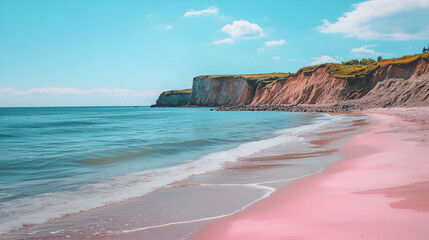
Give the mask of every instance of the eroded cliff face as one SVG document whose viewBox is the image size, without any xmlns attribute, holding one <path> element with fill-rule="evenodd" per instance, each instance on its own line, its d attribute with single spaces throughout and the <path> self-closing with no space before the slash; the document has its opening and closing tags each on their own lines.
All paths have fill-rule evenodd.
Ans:
<svg viewBox="0 0 429 240">
<path fill-rule="evenodd" d="M 336 78 L 329 74 L 323 66 L 308 75 L 301 72 L 286 78 L 280 79 L 269 85 L 249 80 L 239 76 L 214 77 L 210 76 L 203 76 L 194 78 L 193 87 L 190 103 L 191 105 L 204 106 L 243 105 L 254 105 L 271 104 L 275 105 L 284 104 L 322 104 L 335 103 L 349 99 L 353 99 L 361 97 L 368 89 L 362 84 L 358 84 L 342 79 Z"/>
<path fill-rule="evenodd" d="M 256 86 L 248 83 L 250 82 L 246 79 L 238 76 L 212 77 L 214 76 L 200 76 L 195 78 L 194 77 L 192 91 L 189 104 L 199 106 L 212 106 L 235 105 L 245 105 L 251 103 L 255 92 Z"/>
<path fill-rule="evenodd" d="M 392 64 L 388 63 L 373 65 L 373 68 L 367 68 L 363 74 L 350 75 L 353 71 L 348 73 L 347 78 L 333 72 L 327 65 L 321 65 L 317 67 L 312 67 L 310 71 L 300 70 L 297 74 L 280 75 L 273 80 L 268 78 L 273 74 L 251 75 L 213 76 L 201 76 L 194 78 L 191 96 L 160 96 L 156 105 L 174 106 L 187 104 L 197 106 L 231 106 L 248 105 L 252 106 L 265 105 L 306 104 L 313 104 L 320 105 L 344 103 L 359 104 L 364 108 L 377 107 L 402 106 L 406 107 L 417 106 L 429 106 L 429 55 L 415 55 L 411 61 L 406 61 L 399 59 L 392 59 Z"/>
<path fill-rule="evenodd" d="M 209 76 L 194 79 L 193 94 L 191 98 L 191 104 L 196 105 L 212 106 L 233 105 L 258 105 L 305 104 L 335 104 L 349 100 L 363 99 L 360 102 L 372 107 L 405 106 L 429 106 L 429 63 L 423 59 L 419 59 L 418 61 L 403 65 L 390 65 L 376 69 L 365 77 L 344 79 L 335 77 L 327 71 L 326 67 L 322 66 L 309 73 L 300 72 L 287 78 L 276 81 L 270 85 L 260 84 L 238 77 L 213 78 Z"/>
<path fill-rule="evenodd" d="M 251 105 L 269 104 L 279 105 L 277 104 L 317 104 L 334 103 L 345 100 L 349 97 L 348 91 L 346 90 L 347 84 L 347 80 L 337 79 L 333 77 L 323 67 L 306 76 L 302 71 L 284 80 L 278 81 L 273 84 L 271 88 L 264 87 L 257 89 L 255 97 L 251 103 Z"/>
<path fill-rule="evenodd" d="M 157 100 L 155 105 L 152 106 L 154 107 L 174 107 L 188 105 L 191 94 L 189 90 L 189 92 L 177 92 L 168 91 L 161 93 L 161 94 Z"/>
<path fill-rule="evenodd" d="M 390 66 L 378 69 L 374 73 L 370 82 L 372 86 L 370 91 L 365 96 L 354 102 L 366 108 L 379 107 L 414 107 L 429 106 L 429 62 L 422 59 L 416 63 L 400 67 L 396 66 Z"/>
</svg>

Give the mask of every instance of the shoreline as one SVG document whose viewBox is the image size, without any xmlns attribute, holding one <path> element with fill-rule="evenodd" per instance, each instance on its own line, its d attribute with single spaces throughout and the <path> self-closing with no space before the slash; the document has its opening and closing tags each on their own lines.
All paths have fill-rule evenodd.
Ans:
<svg viewBox="0 0 429 240">
<path fill-rule="evenodd" d="M 172 106 L 152 105 L 149 107 L 154 108 L 210 108 L 217 111 L 267 111 L 298 112 L 312 112 L 335 113 L 343 113 L 343 114 L 355 112 L 363 110 L 365 108 L 360 107 L 352 102 L 348 103 L 344 102 L 343 103 L 333 104 L 316 104 L 318 105 L 310 104 L 284 104 L 274 105 L 270 104 L 252 105 L 227 105 L 221 106 L 209 105 L 205 106 L 201 105 L 184 105 Z"/>
<path fill-rule="evenodd" d="M 429 234 L 426 224 L 429 220 L 429 196 L 428 192 L 429 188 L 429 164 L 424 157 L 429 155 L 429 148 L 427 143 L 429 128 L 414 116 L 417 111 L 419 116 L 428 116 L 429 108 L 420 108 L 410 113 L 401 113 L 410 117 L 403 120 L 397 117 L 402 111 L 398 109 L 390 115 L 379 114 L 375 110 L 364 113 L 369 115 L 373 123 L 363 128 L 364 132 L 354 136 L 339 153 L 345 160 L 329 164 L 325 171 L 293 182 L 278 190 L 269 197 L 258 202 L 241 212 L 215 222 L 193 234 L 189 239 L 338 239 L 426 239 Z M 415 118 L 415 123 L 409 120 Z"/>
<path fill-rule="evenodd" d="M 359 130 L 359 125 L 366 124 L 366 117 L 346 115 L 335 116 L 335 124 L 331 123 L 323 127 L 317 122 L 317 127 L 305 125 L 300 125 L 296 130 L 278 133 L 289 135 L 294 139 L 295 131 L 303 135 L 304 142 L 298 141 L 287 141 L 282 145 L 274 149 L 244 158 L 239 161 L 226 164 L 221 170 L 191 177 L 187 179 L 173 183 L 146 196 L 132 199 L 119 203 L 56 219 L 41 225 L 36 225 L 3 235 L 7 238 L 49 239 L 74 238 L 94 238 L 105 237 L 111 239 L 134 239 L 138 238 L 151 239 L 175 239 L 182 238 L 220 218 L 238 212 L 264 197 L 267 193 L 271 193 L 293 180 L 317 173 L 325 166 L 331 162 L 341 159 L 331 156 L 345 140 Z M 334 118 L 331 116 L 326 119 Z"/>
</svg>

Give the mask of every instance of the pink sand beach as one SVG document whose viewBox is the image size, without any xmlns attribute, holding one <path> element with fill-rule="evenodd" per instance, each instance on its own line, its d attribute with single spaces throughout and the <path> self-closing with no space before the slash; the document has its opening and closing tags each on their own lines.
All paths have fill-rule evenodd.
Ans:
<svg viewBox="0 0 429 240">
<path fill-rule="evenodd" d="M 362 239 L 417 240 L 429 239 L 429 127 L 422 121 L 413 122 L 402 120 L 405 114 L 410 118 L 424 115 L 428 118 L 428 107 L 411 112 L 398 114 L 398 109 L 391 112 L 395 115 L 386 115 L 372 110 L 369 114 L 372 124 L 363 128 L 363 132 L 353 137 L 347 145 L 340 149 L 339 154 L 347 159 L 331 164 L 321 173 L 292 182 L 265 199 L 236 214 L 213 223 L 193 234 L 189 239 L 235 239 L 272 239 L 295 240 L 315 239 L 344 240 Z"/>
</svg>

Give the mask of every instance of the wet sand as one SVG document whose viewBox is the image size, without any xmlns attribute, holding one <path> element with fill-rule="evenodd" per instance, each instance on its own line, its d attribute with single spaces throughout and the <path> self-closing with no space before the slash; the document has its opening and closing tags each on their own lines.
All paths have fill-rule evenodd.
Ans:
<svg viewBox="0 0 429 240">
<path fill-rule="evenodd" d="M 215 222 L 192 235 L 189 239 L 235 239 L 279 239 L 294 240 L 317 239 L 337 240 L 369 239 L 378 240 L 382 239 L 397 240 L 411 239 L 420 240 L 429 239 L 429 148 L 428 139 L 429 129 L 418 121 L 412 122 L 404 121 L 395 116 L 383 115 L 372 112 L 368 114 L 373 124 L 364 128 L 364 132 L 352 138 L 350 142 L 337 153 L 347 159 L 331 164 L 321 173 L 297 180 L 280 189 L 269 197 L 258 202 L 243 211 Z M 426 119 L 429 112 L 426 107 Z"/>
</svg>

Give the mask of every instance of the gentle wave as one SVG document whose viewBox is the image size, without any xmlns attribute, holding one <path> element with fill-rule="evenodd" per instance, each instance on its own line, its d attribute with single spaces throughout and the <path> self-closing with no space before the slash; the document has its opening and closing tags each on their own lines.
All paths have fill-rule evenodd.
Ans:
<svg viewBox="0 0 429 240">
<path fill-rule="evenodd" d="M 42 128 L 61 127 L 68 127 L 85 126 L 89 126 L 99 124 L 98 122 L 92 121 L 61 121 L 59 122 L 46 122 L 26 124 L 11 124 L 7 126 L 10 128 L 15 128 L 19 129 L 24 128 Z"/>
<path fill-rule="evenodd" d="M 235 148 L 228 150 L 209 154 L 201 157 L 197 160 L 188 163 L 175 166 L 129 173 L 124 176 L 107 178 L 104 181 L 86 185 L 74 191 L 68 191 L 48 193 L 41 194 L 34 197 L 28 197 L 0 203 L 0 218 L 2 223 L 0 226 L 0 234 L 6 233 L 14 229 L 20 228 L 26 225 L 37 224 L 43 223 L 49 220 L 63 216 L 73 214 L 122 201 L 134 197 L 139 197 L 177 181 L 185 179 L 193 175 L 202 174 L 220 169 L 227 163 L 236 161 L 241 158 L 249 156 L 266 149 L 289 142 L 304 141 L 300 134 L 313 131 L 336 120 L 336 117 L 329 116 L 316 119 L 314 123 L 309 125 L 300 126 L 279 131 L 280 135 L 276 137 L 242 144 Z"/>
<path fill-rule="evenodd" d="M 17 137 L 15 135 L 9 134 L 0 133 L 0 138 L 8 138 Z"/>
<path fill-rule="evenodd" d="M 117 162 L 132 159 L 138 158 L 160 156 L 164 156 L 168 154 L 176 154 L 180 152 L 187 151 L 190 149 L 195 149 L 204 147 L 210 145 L 212 141 L 200 139 L 186 141 L 166 143 L 152 144 L 145 145 L 144 148 L 139 151 L 131 152 L 127 152 L 121 153 L 121 149 L 117 150 L 108 156 L 94 157 L 78 161 L 85 164 L 96 165 Z"/>
</svg>

